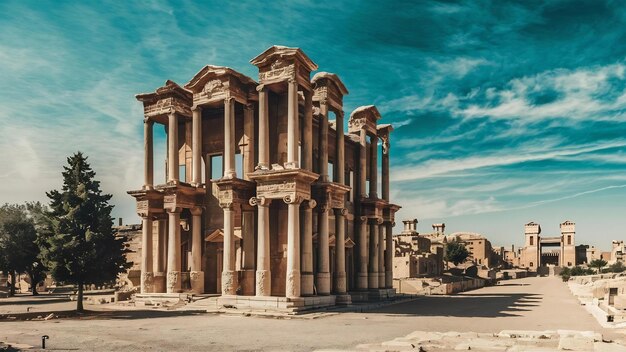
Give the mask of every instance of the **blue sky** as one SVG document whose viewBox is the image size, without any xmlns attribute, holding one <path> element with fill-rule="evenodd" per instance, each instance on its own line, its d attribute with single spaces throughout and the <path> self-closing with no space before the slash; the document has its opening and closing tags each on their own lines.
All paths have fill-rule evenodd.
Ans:
<svg viewBox="0 0 626 352">
<path fill-rule="evenodd" d="M 446 222 L 448 230 L 482 232 L 498 245 L 523 242 L 523 223 L 539 221 L 546 235 L 556 235 L 559 223 L 568 219 L 577 222 L 578 242 L 609 248 L 610 240 L 625 238 L 626 160 L 626 5 L 619 1 L 456 1 L 340 2 L 329 4 L 313 1 L 263 2 L 185 2 L 161 1 L 111 2 L 19 1 L 0 1 L 0 166 L 0 203 L 45 200 L 44 192 L 61 186 L 60 170 L 66 156 L 78 149 L 88 154 L 105 190 L 114 194 L 115 215 L 136 223 L 133 199 L 124 193 L 142 184 L 142 109 L 133 94 L 152 91 L 169 79 L 183 84 L 205 64 L 227 65 L 256 79 L 256 70 L 248 61 L 273 44 L 301 47 L 324 71 L 338 73 L 351 93 L 344 99 L 347 114 L 359 105 L 376 104 L 383 115 L 383 121 L 395 125 L 391 151 L 393 201 L 403 206 L 398 218 L 419 218 L 419 231 L 428 232 L 432 222 Z M 157 150 L 157 160 L 163 160 L 163 150 Z M 163 132 L 157 133 L 157 143 L 162 142 Z"/>
</svg>

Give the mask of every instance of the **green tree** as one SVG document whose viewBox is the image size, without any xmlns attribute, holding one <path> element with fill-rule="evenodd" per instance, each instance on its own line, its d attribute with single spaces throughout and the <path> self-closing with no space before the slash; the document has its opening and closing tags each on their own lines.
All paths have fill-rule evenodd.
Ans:
<svg viewBox="0 0 626 352">
<path fill-rule="evenodd" d="M 26 205 L 6 204 L 0 207 L 0 253 L 3 270 L 11 273 L 11 287 L 10 294 L 14 296 L 15 290 L 15 280 L 18 273 L 26 273 L 30 276 L 32 294 L 37 295 L 36 287 L 39 282 L 45 278 L 45 268 L 42 264 L 39 258 L 40 250 L 37 244 L 37 233 L 33 217 L 30 214 Z"/>
<path fill-rule="evenodd" d="M 601 269 L 605 266 L 607 265 L 607 261 L 600 259 L 594 259 L 587 265 L 592 268 L 597 268 L 597 272 L 600 273 Z"/>
<path fill-rule="evenodd" d="M 454 242 L 448 242 L 446 246 L 444 259 L 448 262 L 451 262 L 455 264 L 455 266 L 461 263 L 465 262 L 469 255 L 469 253 L 464 244 L 460 242 L 452 241 Z"/>
<path fill-rule="evenodd" d="M 613 264 L 609 266 L 608 270 L 611 272 L 616 273 L 620 273 L 626 271 L 626 267 L 622 262 L 618 261 Z"/>
<path fill-rule="evenodd" d="M 113 228 L 113 220 L 111 216 L 112 206 L 108 204 L 112 196 L 102 193 L 99 182 L 94 179 L 95 173 L 87 162 L 87 157 L 78 152 L 67 158 L 68 166 L 64 166 L 63 177 L 63 186 L 61 190 L 53 190 L 47 193 L 50 200 L 50 210 L 46 213 L 52 230 L 48 233 L 43 233 L 40 242 L 44 261 L 53 277 L 59 281 L 78 285 L 77 311 L 83 311 L 83 294 L 84 284 L 103 284 L 113 282 L 119 273 L 129 267 L 125 257 L 126 250 L 125 238 L 116 238 Z"/>
</svg>

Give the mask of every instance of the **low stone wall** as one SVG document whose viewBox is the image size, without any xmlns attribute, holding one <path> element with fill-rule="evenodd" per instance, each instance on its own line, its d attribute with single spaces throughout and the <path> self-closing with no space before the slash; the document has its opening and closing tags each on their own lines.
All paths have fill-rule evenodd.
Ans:
<svg viewBox="0 0 626 352">
<path fill-rule="evenodd" d="M 455 277 L 459 281 L 447 282 L 442 283 L 439 279 L 431 278 L 418 279 L 416 278 L 394 279 L 394 287 L 398 293 L 408 294 L 429 295 L 447 295 L 476 289 L 484 287 L 487 281 L 481 278 Z"/>
</svg>

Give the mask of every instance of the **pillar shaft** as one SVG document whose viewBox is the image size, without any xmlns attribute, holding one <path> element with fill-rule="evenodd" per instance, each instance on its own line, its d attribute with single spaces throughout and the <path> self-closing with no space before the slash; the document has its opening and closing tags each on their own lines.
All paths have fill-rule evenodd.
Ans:
<svg viewBox="0 0 626 352">
<path fill-rule="evenodd" d="M 335 209 L 335 255 L 334 292 L 337 294 L 346 294 L 346 273 L 345 250 L 345 218 L 343 213 L 344 209 Z"/>
<path fill-rule="evenodd" d="M 168 210 L 168 239 L 167 262 L 167 293 L 176 293 L 181 291 L 181 257 L 180 222 L 180 209 Z"/>
<path fill-rule="evenodd" d="M 299 220 L 299 209 L 300 203 L 296 201 L 291 200 L 288 203 L 288 220 L 287 243 L 287 265 L 286 290 L 286 298 L 295 298 L 301 296 L 300 277 L 300 265 Z"/>
<path fill-rule="evenodd" d="M 238 286 L 237 277 L 235 270 L 235 255 L 234 236 L 233 211 L 231 207 L 223 207 L 224 219 L 224 227 L 223 231 L 224 235 L 223 250 L 223 260 L 222 283 L 222 295 L 232 295 L 236 294 L 237 286 Z"/>
<path fill-rule="evenodd" d="M 371 136 L 370 153 L 370 173 L 369 196 L 371 198 L 377 198 L 377 188 L 378 182 L 377 184 L 378 170 L 377 171 L 378 164 L 377 160 L 378 152 L 378 136 Z"/>
<path fill-rule="evenodd" d="M 393 229 L 393 225 L 390 221 L 385 224 L 386 228 L 385 235 L 386 246 L 385 247 L 385 288 L 393 288 L 393 258 L 395 254 L 393 246 L 393 237 L 392 233 Z"/>
<path fill-rule="evenodd" d="M 367 223 L 367 218 L 363 216 L 359 218 L 360 223 L 358 235 L 358 249 L 359 265 L 357 285 L 358 290 L 367 290 L 368 286 L 368 236 L 367 232 L 368 228 Z"/>
<path fill-rule="evenodd" d="M 202 112 L 201 107 L 197 106 L 192 109 L 192 183 L 195 185 L 200 185 L 202 182 L 202 169 L 201 164 L 202 156 Z"/>
<path fill-rule="evenodd" d="M 250 202 L 258 205 L 258 221 L 257 254 L 256 285 L 256 296 L 271 296 L 271 283 L 270 260 L 270 245 L 269 212 L 269 201 L 262 198 L 255 198 Z"/>
<path fill-rule="evenodd" d="M 224 178 L 236 178 L 235 163 L 235 102 L 233 98 L 226 98 L 224 102 L 225 111 L 224 109 Z"/>
<path fill-rule="evenodd" d="M 328 107 L 326 102 L 322 101 L 320 104 L 320 111 L 321 117 L 319 129 L 319 159 L 320 181 L 324 182 L 328 182 Z"/>
<path fill-rule="evenodd" d="M 242 179 L 249 180 L 248 173 L 254 172 L 255 147 L 254 132 L 255 127 L 254 124 L 254 109 L 252 104 L 247 104 L 244 110 L 244 140 L 245 146 L 243 152 L 243 159 L 244 167 Z"/>
<path fill-rule="evenodd" d="M 326 295 L 330 294 L 330 282 L 329 259 L 329 210 L 326 205 L 323 204 L 318 215 L 318 267 L 316 279 L 317 293 L 320 295 Z"/>
<path fill-rule="evenodd" d="M 385 254 L 385 235 L 386 229 L 385 225 L 381 224 L 378 229 L 378 257 L 377 255 L 378 263 L 378 288 L 385 288 L 385 260 L 384 262 Z"/>
<path fill-rule="evenodd" d="M 141 263 L 141 293 L 148 293 L 152 292 L 153 262 L 153 257 L 152 226 L 153 222 L 151 216 L 147 216 L 142 219 L 142 240 Z"/>
<path fill-rule="evenodd" d="M 159 273 L 165 272 L 166 268 L 166 263 L 167 259 L 166 255 L 167 237 L 167 232 L 165 222 L 165 220 L 158 219 L 157 222 L 157 252 L 155 255 L 153 252 L 154 271 Z"/>
<path fill-rule="evenodd" d="M 286 166 L 293 168 L 299 168 L 299 154 L 298 152 L 299 136 L 298 119 L 299 121 L 298 108 L 298 83 L 294 80 L 289 80 L 288 85 L 288 116 L 287 127 L 288 131 L 287 150 L 287 161 Z"/>
<path fill-rule="evenodd" d="M 389 171 L 390 165 L 389 146 L 387 141 L 387 146 L 383 148 L 382 161 L 382 186 L 381 184 L 382 190 L 382 198 L 387 201 L 391 200 L 390 199 L 389 192 L 390 187 L 389 184 Z"/>
<path fill-rule="evenodd" d="M 202 222 L 201 220 L 202 208 L 194 208 L 191 210 L 192 216 L 192 256 L 190 278 L 191 287 L 193 292 L 199 294 L 204 293 L 204 273 L 202 270 L 202 230 L 201 226 Z"/>
<path fill-rule="evenodd" d="M 314 201 L 305 202 L 302 207 L 301 236 L 301 294 L 304 296 L 313 295 L 314 291 L 313 260 L 313 244 L 312 240 L 313 220 L 313 211 L 312 206 L 314 206 Z"/>
<path fill-rule="evenodd" d="M 172 182 L 175 183 L 179 182 L 179 170 L 178 135 L 178 119 L 176 113 L 170 113 L 168 116 L 168 183 Z"/>
<path fill-rule="evenodd" d="M 335 163 L 333 169 L 334 177 L 334 181 L 341 184 L 345 184 L 345 153 L 343 119 L 343 112 L 341 111 L 336 114 L 336 135 L 335 158 Z"/>
<path fill-rule="evenodd" d="M 368 285 L 368 289 L 378 289 L 378 229 L 378 225 L 376 221 L 374 221 L 370 224 L 369 245 L 369 250 Z"/>
<path fill-rule="evenodd" d="M 313 145 L 312 110 L 312 91 L 305 91 L 304 95 L 305 99 L 304 106 L 303 137 L 302 144 L 302 161 L 301 168 L 308 170 L 313 170 L 313 155 L 312 157 Z"/>
<path fill-rule="evenodd" d="M 263 169 L 269 169 L 270 163 L 269 140 L 269 112 L 268 95 L 267 88 L 263 86 L 259 86 L 257 90 L 259 94 L 259 143 L 258 168 Z"/>
<path fill-rule="evenodd" d="M 154 175 L 153 146 L 153 128 L 154 122 L 146 119 L 144 122 L 144 181 L 144 189 L 152 189 L 154 182 Z"/>
<path fill-rule="evenodd" d="M 359 153 L 359 168 L 360 166 L 359 175 L 359 186 L 361 197 L 366 198 L 367 196 L 366 190 L 367 166 L 367 145 L 366 130 L 362 129 L 360 132 L 359 141 L 360 146 Z"/>
</svg>

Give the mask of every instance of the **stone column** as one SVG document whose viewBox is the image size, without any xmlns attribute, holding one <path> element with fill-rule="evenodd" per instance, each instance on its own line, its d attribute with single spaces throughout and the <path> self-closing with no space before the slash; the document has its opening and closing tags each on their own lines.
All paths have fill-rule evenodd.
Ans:
<svg viewBox="0 0 626 352">
<path fill-rule="evenodd" d="M 180 227 L 180 208 L 168 209 L 168 235 L 167 278 L 167 293 L 177 293 L 181 291 L 181 250 Z"/>
<path fill-rule="evenodd" d="M 154 122 L 148 119 L 144 119 L 144 151 L 145 155 L 144 160 L 144 189 L 148 190 L 153 188 L 154 180 L 153 171 L 154 173 L 153 148 L 153 128 Z"/>
<path fill-rule="evenodd" d="M 255 227 L 254 212 L 249 209 L 242 210 L 242 218 L 241 231 L 243 240 L 242 247 L 243 245 L 242 252 L 243 257 L 242 264 L 242 280 L 241 284 L 242 288 L 242 294 L 248 296 L 254 295 L 255 289 L 255 257 L 254 253 L 255 245 Z"/>
<path fill-rule="evenodd" d="M 178 119 L 176 113 L 170 113 L 168 116 L 168 183 L 179 183 L 179 171 L 178 128 Z"/>
<path fill-rule="evenodd" d="M 319 159 L 320 181 L 323 182 L 328 182 L 328 115 L 328 106 L 326 101 L 322 100 L 320 103 L 320 110 L 321 118 L 319 128 L 319 143 L 318 147 L 319 151 Z"/>
<path fill-rule="evenodd" d="M 378 223 L 377 219 L 371 219 L 370 222 L 369 247 L 368 289 L 378 289 L 378 227 Z"/>
<path fill-rule="evenodd" d="M 312 112 L 313 109 L 312 104 L 312 91 L 305 91 L 304 94 L 305 101 L 304 102 L 304 119 L 303 128 L 302 153 L 302 157 L 301 168 L 308 170 L 313 170 L 313 136 L 312 119 L 313 121 Z"/>
<path fill-rule="evenodd" d="M 192 185 L 199 186 L 202 182 L 202 121 L 202 111 L 200 106 L 194 106 L 192 109 Z"/>
<path fill-rule="evenodd" d="M 224 235 L 223 244 L 223 259 L 222 282 L 222 295 L 235 295 L 238 285 L 238 277 L 235 268 L 235 261 L 234 226 L 233 220 L 234 216 L 232 206 L 232 204 L 223 205 L 224 219 L 224 226 L 223 231 Z"/>
<path fill-rule="evenodd" d="M 299 209 L 301 201 L 299 198 L 294 199 L 288 196 L 284 198 L 284 200 L 288 207 L 288 218 L 287 241 L 287 257 L 286 294 L 286 298 L 296 298 L 301 296 L 300 258 L 299 223 Z"/>
<path fill-rule="evenodd" d="M 357 284 L 357 289 L 362 290 L 368 290 L 368 252 L 367 217 L 362 216 L 359 218 L 360 224 L 358 235 L 359 242 L 358 243 L 359 268 Z"/>
<path fill-rule="evenodd" d="M 389 151 L 390 146 L 389 143 L 389 135 L 382 137 L 382 146 L 383 150 L 382 159 L 382 198 L 387 201 L 391 200 L 390 199 L 389 192 L 389 170 L 390 166 Z"/>
<path fill-rule="evenodd" d="M 254 108 L 252 104 L 247 104 L 244 110 L 244 140 L 245 146 L 243 152 L 243 161 L 244 167 L 242 179 L 249 180 L 248 174 L 254 171 L 255 148 L 254 131 Z"/>
<path fill-rule="evenodd" d="M 267 89 L 264 85 L 260 85 L 256 88 L 259 94 L 259 134 L 258 132 L 259 144 L 258 162 L 257 169 L 268 170 L 270 165 L 269 138 L 269 127 L 268 94 Z"/>
<path fill-rule="evenodd" d="M 141 293 L 149 293 L 153 292 L 153 249 L 152 235 L 153 230 L 152 228 L 153 222 L 151 216 L 148 215 L 142 218 L 142 240 L 141 263 Z"/>
<path fill-rule="evenodd" d="M 360 169 L 359 176 L 359 185 L 361 197 L 366 198 L 367 196 L 366 189 L 367 157 L 366 159 L 367 147 L 367 133 L 365 129 L 361 129 L 359 139 L 360 143 L 359 156 L 359 165 Z"/>
<path fill-rule="evenodd" d="M 378 152 L 378 137 L 374 135 L 375 136 L 371 136 L 370 153 L 370 173 L 369 196 L 371 198 L 378 198 L 377 191 L 377 179 L 378 173 L 377 168 L 378 164 L 377 160 Z"/>
<path fill-rule="evenodd" d="M 385 249 L 386 254 L 385 257 L 385 288 L 393 288 L 393 258 L 395 254 L 393 246 L 393 237 L 392 233 L 393 229 L 393 223 L 387 221 L 385 225 L 386 226 L 385 237 L 386 244 Z"/>
<path fill-rule="evenodd" d="M 318 268 L 316 277 L 317 295 L 329 295 L 331 287 L 330 279 L 329 262 L 329 209 L 327 204 L 323 204 L 319 207 L 318 222 L 318 258 L 317 263 Z"/>
<path fill-rule="evenodd" d="M 313 209 L 316 205 L 315 200 L 310 200 L 303 203 L 302 208 L 301 237 L 301 294 L 304 296 L 309 296 L 314 294 L 313 256 L 313 244 L 312 240 L 313 220 Z"/>
<path fill-rule="evenodd" d="M 224 118 L 224 173 L 223 177 L 227 179 L 234 178 L 236 177 L 235 162 L 235 104 L 234 98 L 229 97 L 224 100 L 224 108 L 225 106 Z"/>
<path fill-rule="evenodd" d="M 192 219 L 192 257 L 190 277 L 192 291 L 195 293 L 200 294 L 204 293 L 204 273 L 202 270 L 202 233 L 201 222 L 202 208 L 196 207 L 191 209 Z"/>
<path fill-rule="evenodd" d="M 335 164 L 333 168 L 334 176 L 334 181 L 341 184 L 345 184 L 345 152 L 343 120 L 343 111 L 341 111 L 336 114 L 336 135 L 335 158 Z"/>
<path fill-rule="evenodd" d="M 346 293 L 346 272 L 345 249 L 345 215 L 346 209 L 335 209 L 335 254 L 334 293 L 341 295 Z"/>
<path fill-rule="evenodd" d="M 378 257 L 377 255 L 378 261 L 378 288 L 385 288 L 385 238 L 386 226 L 380 223 L 378 231 Z"/>
<path fill-rule="evenodd" d="M 294 79 L 289 79 L 288 84 L 288 108 L 287 127 L 288 131 L 287 152 L 287 161 L 285 165 L 286 168 L 299 168 L 299 154 L 298 152 L 299 136 L 298 119 L 299 121 L 298 106 L 298 82 Z"/>
<path fill-rule="evenodd" d="M 164 293 L 166 290 L 166 270 L 167 256 L 166 252 L 167 246 L 167 227 L 165 219 L 157 219 L 157 232 L 156 230 L 157 244 L 156 253 L 153 253 L 154 276 L 153 283 L 153 293 Z M 155 235 L 153 232 L 153 240 Z"/>
<path fill-rule="evenodd" d="M 258 206 L 258 221 L 257 254 L 256 281 L 256 296 L 271 296 L 271 282 L 270 259 L 270 246 L 269 213 L 269 207 L 271 200 L 261 197 L 254 197 L 250 199 L 250 205 L 254 206 Z"/>
</svg>

